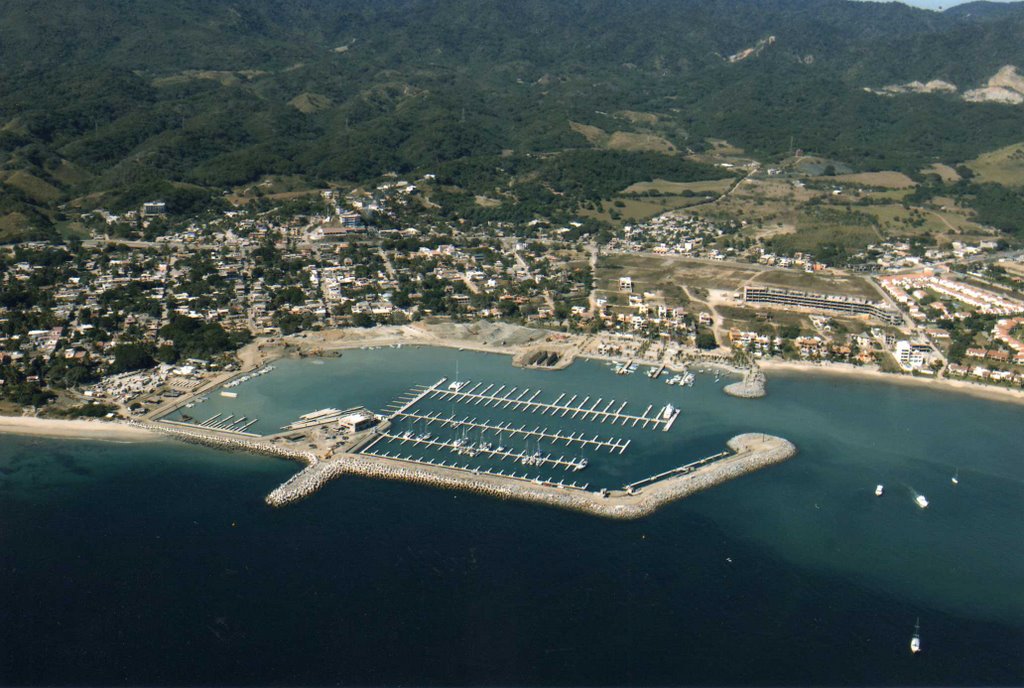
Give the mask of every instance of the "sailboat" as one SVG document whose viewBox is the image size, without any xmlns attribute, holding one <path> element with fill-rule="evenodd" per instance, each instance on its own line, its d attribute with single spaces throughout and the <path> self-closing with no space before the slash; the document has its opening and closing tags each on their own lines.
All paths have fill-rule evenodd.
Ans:
<svg viewBox="0 0 1024 688">
<path fill-rule="evenodd" d="M 959 481 L 958 476 L 958 470 L 957 468 L 954 475 L 951 479 L 951 483 L 954 485 L 958 485 Z"/>
<path fill-rule="evenodd" d="M 465 384 L 465 382 L 459 380 L 459 374 L 458 361 L 456 361 L 456 367 L 455 380 L 450 383 L 448 387 L 449 390 L 457 392 L 462 389 Z"/>
<path fill-rule="evenodd" d="M 918 617 L 915 624 L 914 633 L 910 642 L 910 646 L 911 652 L 915 654 L 921 652 L 921 646 L 919 628 L 919 617 Z"/>
</svg>

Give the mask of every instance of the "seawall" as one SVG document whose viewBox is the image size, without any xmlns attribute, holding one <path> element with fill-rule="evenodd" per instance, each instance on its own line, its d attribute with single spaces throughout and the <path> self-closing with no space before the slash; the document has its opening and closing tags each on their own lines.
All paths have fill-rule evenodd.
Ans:
<svg viewBox="0 0 1024 688">
<path fill-rule="evenodd" d="M 760 398 L 766 396 L 766 382 L 764 373 L 758 368 L 752 368 L 745 373 L 742 380 L 725 386 L 723 390 L 725 393 L 735 397 L 744 398 Z"/>
<path fill-rule="evenodd" d="M 444 467 L 405 463 L 383 459 L 373 459 L 353 454 L 342 454 L 331 460 L 313 464 L 291 478 L 268 495 L 265 501 L 271 506 L 280 507 L 308 497 L 330 481 L 345 474 L 423 484 L 444 489 L 457 489 L 500 499 L 527 501 L 613 519 L 631 520 L 648 516 L 667 503 L 790 458 L 796 453 L 796 446 L 783 438 L 758 434 L 745 434 L 730 438 L 728 445 L 733 454 L 690 473 L 671 477 L 647 486 L 631 494 L 615 490 L 604 496 L 599 493 L 540 484 L 534 484 Z"/>
</svg>

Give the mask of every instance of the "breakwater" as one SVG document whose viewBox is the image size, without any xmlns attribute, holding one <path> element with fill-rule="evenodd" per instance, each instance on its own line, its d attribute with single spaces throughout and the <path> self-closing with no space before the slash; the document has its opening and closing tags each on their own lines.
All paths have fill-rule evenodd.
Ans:
<svg viewBox="0 0 1024 688">
<path fill-rule="evenodd" d="M 760 398 L 765 396 L 766 392 L 766 382 L 764 373 L 758 367 L 754 367 L 746 371 L 742 380 L 725 386 L 723 390 L 725 393 L 735 397 L 744 398 Z"/>
<path fill-rule="evenodd" d="M 224 450 L 241 451 L 299 461 L 308 465 L 315 465 L 319 460 L 315 453 L 261 440 L 238 437 L 229 437 L 157 423 L 142 422 L 130 419 L 126 424 L 160 433 L 187 442 Z"/>
<path fill-rule="evenodd" d="M 630 494 L 624 491 L 592 492 L 555 487 L 547 484 L 514 481 L 495 476 L 477 474 L 472 471 L 370 458 L 354 454 L 342 454 L 331 460 L 313 464 L 291 478 L 268 495 L 265 500 L 270 506 L 281 507 L 308 497 L 331 480 L 347 474 L 378 479 L 385 479 L 422 484 L 444 489 L 456 489 L 499 499 L 526 501 L 613 519 L 629 520 L 645 517 L 670 502 L 790 458 L 796 454 L 796 447 L 788 440 L 770 435 L 744 434 L 731 438 L 727 444 L 732 454 L 689 473 L 660 480 Z"/>
</svg>

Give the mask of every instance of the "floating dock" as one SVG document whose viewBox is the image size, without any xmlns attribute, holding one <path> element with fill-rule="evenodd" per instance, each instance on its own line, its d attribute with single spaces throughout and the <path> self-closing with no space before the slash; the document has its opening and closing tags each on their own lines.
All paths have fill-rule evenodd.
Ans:
<svg viewBox="0 0 1024 688">
<path fill-rule="evenodd" d="M 368 453 L 364 450 L 358 454 L 374 457 L 400 461 L 429 466 L 441 467 L 458 470 L 475 475 L 487 475 L 518 480 L 544 486 L 562 489 L 570 489 L 585 491 L 589 488 L 589 483 L 580 484 L 576 482 L 554 481 L 538 476 L 531 476 L 526 472 L 519 474 L 514 471 L 501 469 L 497 470 L 493 468 L 473 468 L 468 463 L 460 464 L 455 461 L 446 461 L 434 459 L 418 458 L 411 455 L 406 456 L 396 453 L 392 454 L 388 452 Z"/>
<path fill-rule="evenodd" d="M 596 435 L 588 439 L 583 432 L 565 434 L 562 430 L 552 430 L 538 426 L 529 430 L 526 425 L 515 426 L 511 423 L 491 423 L 473 418 L 465 417 L 460 419 L 453 415 L 445 416 L 439 414 L 421 413 L 408 410 L 394 413 L 391 419 L 400 418 L 410 419 L 416 422 L 422 421 L 426 428 L 435 423 L 441 427 L 464 428 L 505 435 L 547 440 L 552 443 L 562 443 L 566 446 L 578 445 L 584 447 L 606 449 L 610 452 L 622 454 L 632 441 L 613 438 L 600 438 Z"/>
<path fill-rule="evenodd" d="M 393 434 L 385 431 L 377 433 L 370 442 L 357 450 L 359 454 L 390 459 L 389 455 L 373 451 L 374 447 L 386 439 L 390 443 L 397 442 L 403 445 L 410 444 L 416 447 L 438 449 L 475 458 L 481 456 L 491 459 L 507 460 L 524 465 L 535 466 L 549 466 L 575 471 L 583 470 L 587 465 L 586 459 L 576 458 L 555 457 L 550 453 L 519 451 L 494 446 L 487 443 L 476 444 L 468 443 L 458 439 L 446 440 L 429 437 L 417 436 L 410 432 L 402 434 Z"/>
<path fill-rule="evenodd" d="M 569 393 L 562 393 L 551 403 L 538 400 L 543 391 L 504 385 L 478 383 L 474 385 L 471 381 L 455 382 L 447 388 L 442 387 L 448 378 L 442 378 L 433 385 L 425 388 L 414 388 L 393 405 L 393 415 L 404 413 L 421 400 L 429 398 L 444 401 L 451 401 L 497 409 L 509 409 L 522 412 L 589 421 L 668 431 L 678 415 L 678 409 L 665 407 L 652 413 L 653 405 L 648 405 L 644 412 L 639 415 L 624 412 L 629 402 L 619 402 L 598 397 L 595 401 L 589 394 L 581 398 L 577 393 L 566 399 Z"/>
<path fill-rule="evenodd" d="M 655 475 L 654 475 L 624 486 L 624 491 L 629 494 L 632 494 L 643 487 L 673 476 L 692 472 L 698 468 L 730 455 L 732 452 L 721 452 Z"/>
</svg>

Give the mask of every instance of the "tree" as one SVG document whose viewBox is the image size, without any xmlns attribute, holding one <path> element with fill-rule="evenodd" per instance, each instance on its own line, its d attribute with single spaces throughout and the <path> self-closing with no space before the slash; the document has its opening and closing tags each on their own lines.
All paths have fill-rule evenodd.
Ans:
<svg viewBox="0 0 1024 688">
<path fill-rule="evenodd" d="M 713 332 L 706 330 L 699 330 L 696 336 L 696 345 L 698 349 L 709 350 L 717 348 L 717 342 Z"/>
<path fill-rule="evenodd" d="M 152 345 L 140 342 L 119 344 L 114 347 L 114 361 L 109 370 L 109 374 L 115 374 L 150 368 L 155 364 Z"/>
</svg>

